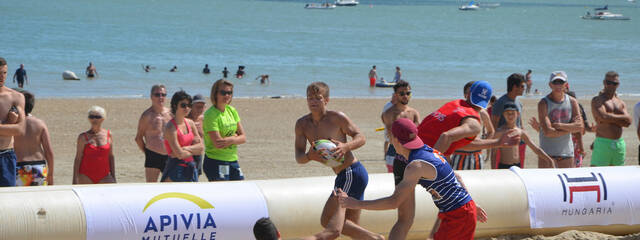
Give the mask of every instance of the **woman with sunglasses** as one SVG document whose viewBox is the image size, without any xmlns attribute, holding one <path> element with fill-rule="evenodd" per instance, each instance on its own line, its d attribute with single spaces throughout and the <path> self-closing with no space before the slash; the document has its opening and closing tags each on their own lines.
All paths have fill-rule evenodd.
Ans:
<svg viewBox="0 0 640 240">
<path fill-rule="evenodd" d="M 192 104 L 192 99 L 190 95 L 183 91 L 178 91 L 173 96 L 171 100 L 171 111 L 174 116 L 165 126 L 163 131 L 165 147 L 169 156 L 167 164 L 163 172 L 161 181 L 166 182 L 196 182 L 198 177 L 197 171 L 197 167 L 192 156 L 198 154 L 204 149 L 194 122 L 186 117 L 191 110 Z"/>
<path fill-rule="evenodd" d="M 80 134 L 77 139 L 77 150 L 74 163 L 73 178 L 72 184 L 85 184 L 112 183 L 116 183 L 113 149 L 112 145 L 113 141 L 109 130 L 104 129 L 100 126 L 106 117 L 106 112 L 102 107 L 96 106 L 92 106 L 88 112 L 88 117 L 91 127 L 89 130 Z"/>
<path fill-rule="evenodd" d="M 233 84 L 227 80 L 221 79 L 214 83 L 211 89 L 210 98 L 213 105 L 205 112 L 203 123 L 205 150 L 205 158 L 203 164 L 203 169 L 209 181 L 238 180 L 245 179 L 238 163 L 237 146 L 246 142 L 244 130 L 240 122 L 240 118 L 235 108 L 230 105 L 233 95 Z"/>
</svg>

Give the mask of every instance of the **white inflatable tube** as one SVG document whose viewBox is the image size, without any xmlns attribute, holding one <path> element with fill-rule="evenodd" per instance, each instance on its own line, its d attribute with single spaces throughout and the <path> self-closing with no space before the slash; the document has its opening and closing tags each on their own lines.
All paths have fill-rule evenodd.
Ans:
<svg viewBox="0 0 640 240">
<path fill-rule="evenodd" d="M 79 80 L 79 79 L 74 72 L 67 70 L 62 73 L 62 76 L 65 81 L 66 80 Z"/>
<path fill-rule="evenodd" d="M 334 176 L 235 182 L 132 184 L 0 188 L 0 239 L 170 239 L 175 240 L 232 239 L 252 239 L 252 224 L 261 217 L 269 216 L 276 224 L 285 239 L 302 237 L 320 231 L 320 214 L 333 186 Z M 483 237 L 507 234 L 556 234 L 570 229 L 583 230 L 619 235 L 640 232 L 640 192 L 633 183 L 640 182 L 640 166 L 564 169 L 549 169 L 459 171 L 474 200 L 485 209 L 489 216 L 489 222 L 477 224 L 476 237 Z M 426 191 L 419 185 L 416 189 L 416 216 L 408 239 L 424 239 L 429 233 L 437 215 L 437 210 Z M 360 224 L 366 228 L 387 235 L 396 220 L 396 210 L 381 211 L 362 211 Z M 371 174 L 364 199 L 373 199 L 390 195 L 394 188 L 392 174 Z"/>
</svg>

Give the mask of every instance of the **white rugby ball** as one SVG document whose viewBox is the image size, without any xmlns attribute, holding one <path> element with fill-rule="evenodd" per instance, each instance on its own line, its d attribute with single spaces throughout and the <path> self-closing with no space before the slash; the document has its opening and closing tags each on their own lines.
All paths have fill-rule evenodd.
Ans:
<svg viewBox="0 0 640 240">
<path fill-rule="evenodd" d="M 314 150 L 315 150 L 322 156 L 324 160 L 324 164 L 328 166 L 333 168 L 334 167 L 340 166 L 344 161 L 344 157 L 339 159 L 337 159 L 332 155 L 334 150 L 337 146 L 332 142 L 328 140 L 322 139 L 321 139 L 314 142 Z"/>
</svg>

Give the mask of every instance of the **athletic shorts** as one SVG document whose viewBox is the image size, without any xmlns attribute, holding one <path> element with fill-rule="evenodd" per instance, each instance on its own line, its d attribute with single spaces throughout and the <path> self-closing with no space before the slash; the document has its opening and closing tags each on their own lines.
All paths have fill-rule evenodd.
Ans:
<svg viewBox="0 0 640 240">
<path fill-rule="evenodd" d="M 456 151 L 451 155 L 450 160 L 452 164 L 452 168 L 455 170 L 478 170 L 482 169 L 484 159 L 483 158 L 481 150 L 477 150 L 479 151 L 474 151 L 470 152 L 466 151 Z"/>
<path fill-rule="evenodd" d="M 510 169 L 512 166 L 516 166 L 521 168 L 520 164 L 517 163 L 509 164 L 498 163 L 498 169 Z"/>
<path fill-rule="evenodd" d="M 370 86 L 375 86 L 376 78 L 371 78 L 369 79 L 370 81 Z"/>
<path fill-rule="evenodd" d="M 620 138 L 616 140 L 600 137 L 596 137 L 594 144 L 591 160 L 591 166 L 620 166 L 624 165 L 625 159 L 626 149 L 626 145 L 624 139 Z"/>
<path fill-rule="evenodd" d="M 446 212 L 442 212 L 438 214 L 438 217 L 441 221 L 439 227 L 434 236 L 434 240 L 473 240 L 476 226 L 477 210 L 473 199 L 464 205 L 454 210 Z"/>
<path fill-rule="evenodd" d="M 166 162 L 167 164 L 168 155 L 163 155 L 145 148 L 145 165 L 144 163 L 145 168 L 155 168 L 161 170 L 162 172 L 165 168 Z"/>
<path fill-rule="evenodd" d="M 162 175 L 161 181 L 163 181 L 167 178 L 174 182 L 197 182 L 197 176 L 196 162 L 192 161 L 187 162 L 183 160 L 175 158 L 169 158 L 165 168 Z"/>
<path fill-rule="evenodd" d="M 43 186 L 47 185 L 47 178 L 48 170 L 46 165 L 46 161 L 41 160 L 39 161 L 32 161 L 18 162 L 16 170 L 16 186 Z"/>
<path fill-rule="evenodd" d="M 203 162 L 203 171 L 209 181 L 218 181 L 241 180 L 245 180 L 241 169 L 237 161 L 233 161 L 231 162 L 212 159 L 205 155 Z"/>
<path fill-rule="evenodd" d="M 194 162 L 196 163 L 196 167 L 198 171 L 198 176 L 202 175 L 202 163 L 203 155 L 193 155 Z"/>
<path fill-rule="evenodd" d="M 363 165 L 359 161 L 341 171 L 336 177 L 334 184 L 334 189 L 336 190 L 340 188 L 350 196 L 356 199 L 360 200 L 364 200 L 364 192 L 366 187 L 368 183 L 368 175 L 367 171 Z"/>
<path fill-rule="evenodd" d="M 393 166 L 393 170 L 394 178 L 395 185 L 397 185 L 402 181 L 405 169 L 408 164 L 408 162 L 404 157 L 404 156 L 398 154 L 394 160 Z"/>
<path fill-rule="evenodd" d="M 396 152 L 395 149 L 392 144 L 389 144 L 389 146 L 385 155 L 385 160 L 388 172 L 390 173 L 393 172 L 393 168 L 394 160 L 396 156 Z"/>
<path fill-rule="evenodd" d="M 17 158 L 15 154 L 13 149 L 8 149 L 0 151 L 0 187 L 16 186 L 16 164 Z"/>
</svg>

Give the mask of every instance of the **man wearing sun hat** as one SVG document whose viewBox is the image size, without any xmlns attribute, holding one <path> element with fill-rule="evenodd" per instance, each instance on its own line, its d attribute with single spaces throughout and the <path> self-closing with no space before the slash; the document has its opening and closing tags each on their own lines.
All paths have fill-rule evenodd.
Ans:
<svg viewBox="0 0 640 240">
<path fill-rule="evenodd" d="M 398 211 L 415 211 L 415 204 L 408 204 L 409 207 L 399 208 L 406 201 L 416 201 L 412 198 L 416 183 L 422 185 L 431 195 L 436 206 L 439 210 L 438 219 L 434 227 L 435 234 L 433 238 L 437 240 L 442 239 L 473 239 L 477 220 L 486 223 L 487 216 L 484 210 L 475 204 L 465 187 L 461 179 L 452 169 L 440 152 L 424 144 L 418 135 L 418 129 L 410 119 L 401 118 L 393 122 L 390 139 L 398 154 L 406 158 L 408 162 L 402 181 L 397 185 L 395 191 L 391 196 L 374 200 L 361 201 L 350 197 L 339 189 L 338 194 L 340 203 L 343 207 L 353 209 L 384 210 L 398 208 Z M 397 222 L 390 232 L 389 239 L 405 239 L 412 222 Z"/>
<path fill-rule="evenodd" d="M 448 156 L 456 150 L 463 147 L 467 150 L 478 150 L 503 146 L 507 145 L 511 146 L 519 143 L 519 136 L 515 136 L 509 132 L 499 139 L 476 139 L 477 135 L 481 134 L 483 126 L 478 112 L 486 107 L 492 95 L 492 87 L 487 81 L 477 81 L 470 87 L 470 95 L 468 99 L 460 99 L 449 102 L 445 104 L 439 109 L 424 118 L 418 127 L 418 136 L 428 145 L 439 151 L 443 152 L 444 156 Z"/>
<path fill-rule="evenodd" d="M 577 100 L 564 92 L 568 85 L 566 72 L 561 71 L 555 71 L 550 74 L 549 85 L 552 91 L 538 102 L 538 116 L 540 123 L 539 141 L 541 149 L 545 151 L 555 162 L 556 166 L 560 168 L 568 168 L 575 167 L 573 142 L 571 138 L 571 133 L 580 132 L 583 130 L 583 123 Z M 552 167 L 549 162 L 538 160 L 538 168 L 547 168 Z"/>
</svg>

